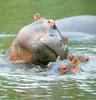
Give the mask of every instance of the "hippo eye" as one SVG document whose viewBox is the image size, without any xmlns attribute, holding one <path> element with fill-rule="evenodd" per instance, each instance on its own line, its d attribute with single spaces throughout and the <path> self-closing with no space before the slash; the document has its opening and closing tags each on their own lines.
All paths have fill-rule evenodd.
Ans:
<svg viewBox="0 0 96 100">
<path fill-rule="evenodd" d="M 59 67 L 59 71 L 62 75 L 63 74 L 67 73 L 67 69 L 66 65 L 62 65 Z"/>
</svg>

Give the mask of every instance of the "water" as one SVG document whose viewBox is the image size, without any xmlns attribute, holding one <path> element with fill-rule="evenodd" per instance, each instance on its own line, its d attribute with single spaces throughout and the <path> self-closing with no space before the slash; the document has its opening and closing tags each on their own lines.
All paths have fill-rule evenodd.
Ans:
<svg viewBox="0 0 96 100">
<path fill-rule="evenodd" d="M 0 49 L 0 99 L 3 100 L 44 100 L 70 100 L 68 99 L 73 100 L 75 99 L 78 100 L 84 99 L 82 100 L 95 100 L 96 98 L 96 45 L 94 45 L 96 42 L 96 41 L 87 41 L 82 42 L 82 46 L 81 43 L 81 41 L 71 41 L 69 44 L 69 50 L 72 52 L 74 52 L 74 50 L 80 52 L 80 53 L 83 52 L 87 53 L 90 57 L 90 61 L 86 63 L 83 63 L 79 65 L 84 71 L 79 74 L 73 75 L 74 74 L 69 74 L 58 76 L 48 76 L 48 72 L 47 69 L 41 69 L 40 66 L 35 66 L 36 68 L 33 67 L 33 65 L 17 64 L 13 64 L 10 62 L 4 59 L 5 54 L 7 50 L 5 49 L 2 47 L 7 44 L 2 41 L 0 41 L 0 47 L 1 47 L 4 49 Z M 15 35 L 11 35 L 13 36 L 7 34 L 7 35 L 2 34 L 1 36 L 0 34 L 0 40 L 2 39 L 6 40 L 9 39 L 11 43 L 12 39 L 14 39 Z"/>
<path fill-rule="evenodd" d="M 69 74 L 58 76 L 48 76 L 47 73 L 48 73 L 47 69 L 42 69 L 38 66 L 34 66 L 37 68 L 33 68 L 33 65 L 17 64 L 13 64 L 4 58 L 5 54 L 16 35 L 13 35 L 17 33 L 20 28 L 27 24 L 31 23 L 34 19 L 33 20 L 33 15 L 38 12 L 39 12 L 43 15 L 48 17 L 49 18 L 59 19 L 60 18 L 78 15 L 85 15 L 83 14 L 90 15 L 96 15 L 96 0 L 53 0 L 55 1 L 49 0 L 0 0 L 0 100 L 95 100 L 96 98 L 96 41 L 91 40 L 89 41 L 83 40 L 79 41 L 75 40 L 76 41 L 70 41 L 68 45 L 70 50 L 70 51 L 74 52 L 74 50 L 78 51 L 79 53 L 84 52 L 88 54 L 90 58 L 90 62 L 80 64 L 80 66 L 84 71 L 79 74 L 73 75 L 74 74 Z"/>
</svg>

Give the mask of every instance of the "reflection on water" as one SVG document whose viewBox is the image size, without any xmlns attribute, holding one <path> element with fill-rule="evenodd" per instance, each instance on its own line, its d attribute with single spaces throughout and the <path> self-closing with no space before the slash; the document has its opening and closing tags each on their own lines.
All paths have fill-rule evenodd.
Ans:
<svg viewBox="0 0 96 100">
<path fill-rule="evenodd" d="M 73 75 L 75 74 L 69 74 L 58 76 L 49 76 L 47 75 L 48 73 L 47 69 L 43 69 L 39 67 L 41 66 L 35 66 L 35 69 L 33 65 L 17 64 L 13 64 L 5 59 L 4 57 L 6 50 L 6 47 L 8 48 L 9 45 L 6 46 L 4 47 L 5 49 L 0 49 L 0 99 L 3 100 L 44 100 L 85 100 L 95 100 L 96 94 L 96 53 L 94 44 L 96 43 L 95 41 L 85 42 L 81 44 L 82 43 L 78 41 L 72 41 L 69 43 L 69 47 L 70 51 L 74 52 L 74 50 L 81 52 L 83 51 L 87 53 L 90 57 L 90 61 L 87 63 L 83 63 L 79 65 L 84 71 L 79 74 Z M 0 46 L 6 45 L 7 44 L 3 41 L 0 42 Z M 6 38 L 2 35 L 4 40 L 6 41 L 8 38 L 12 38 L 11 36 L 9 37 L 5 36 Z M 11 43 L 12 39 L 9 39 L 9 44 Z M 1 40 L 1 37 L 0 39 Z"/>
</svg>

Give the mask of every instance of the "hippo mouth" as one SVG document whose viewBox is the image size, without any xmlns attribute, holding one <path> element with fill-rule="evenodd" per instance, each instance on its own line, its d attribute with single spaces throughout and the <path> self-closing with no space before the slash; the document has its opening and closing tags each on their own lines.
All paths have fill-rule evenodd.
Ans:
<svg viewBox="0 0 96 100">
<path fill-rule="evenodd" d="M 42 47 L 39 47 L 42 49 L 38 51 L 43 53 L 41 54 L 43 55 L 44 53 L 44 57 L 42 59 L 38 59 L 42 62 L 42 61 L 45 62 L 43 61 L 47 62 L 45 61 L 49 62 L 52 61 L 56 61 L 56 59 L 59 55 L 61 58 L 61 59 L 65 59 L 67 56 L 68 48 L 63 44 L 61 43 L 63 42 L 58 39 L 57 38 L 57 42 L 55 38 L 55 42 L 53 38 L 53 40 L 51 39 L 48 40 L 44 41 L 39 41 L 40 45 L 42 45 Z M 50 40 L 50 41 L 49 42 L 49 40 Z"/>
<path fill-rule="evenodd" d="M 48 44 L 41 42 L 37 43 L 36 43 L 32 45 L 32 50 L 33 52 L 34 50 L 33 55 L 35 55 L 36 59 L 36 64 L 38 64 L 42 66 L 42 65 L 46 65 L 51 61 L 55 61 L 57 57 L 57 55 L 58 55 L 56 51 L 49 46 Z"/>
<path fill-rule="evenodd" d="M 56 59 L 59 55 L 61 58 L 62 59 L 66 59 L 67 55 L 67 49 L 65 48 L 65 44 L 63 42 L 63 38 L 60 32 L 56 26 L 53 26 L 55 27 L 46 30 L 46 33 L 44 30 L 44 36 L 42 36 L 37 40 L 32 43 L 31 42 L 29 47 L 32 52 L 34 56 L 34 58 L 37 64 L 39 63 L 39 65 L 41 64 L 45 65 L 49 63 L 51 61 L 56 61 Z"/>
<path fill-rule="evenodd" d="M 37 41 L 36 41 L 29 46 L 31 51 L 32 51 L 33 54 L 36 58 L 36 62 L 38 62 L 40 66 L 40 64 L 41 64 L 45 65 L 49 63 L 51 61 L 56 61 L 56 57 L 57 59 L 58 55 L 63 56 L 65 52 L 66 52 L 68 51 L 64 51 L 60 49 L 64 46 L 64 43 L 63 45 L 60 37 L 58 37 L 58 35 L 51 33 L 49 33 L 47 34 L 43 37 L 41 38 Z M 63 54 L 61 54 L 62 51 Z"/>
<path fill-rule="evenodd" d="M 58 55 L 55 50 L 54 50 L 48 45 L 42 42 L 39 42 L 42 44 L 47 48 L 53 53 L 54 53 L 57 58 Z"/>
<path fill-rule="evenodd" d="M 61 58 L 62 59 L 66 59 L 67 55 L 68 49 L 63 42 L 62 38 L 64 37 L 60 38 L 62 37 L 58 34 L 57 30 L 54 30 L 51 34 L 51 32 L 48 33 L 38 41 L 36 41 L 36 42 L 38 46 L 35 46 L 38 48 L 36 49 L 37 53 L 36 51 L 37 55 L 39 61 L 37 62 L 41 62 L 39 63 L 44 62 L 56 61 L 56 59 L 59 55 Z M 40 52 L 40 56 L 39 54 Z"/>
</svg>

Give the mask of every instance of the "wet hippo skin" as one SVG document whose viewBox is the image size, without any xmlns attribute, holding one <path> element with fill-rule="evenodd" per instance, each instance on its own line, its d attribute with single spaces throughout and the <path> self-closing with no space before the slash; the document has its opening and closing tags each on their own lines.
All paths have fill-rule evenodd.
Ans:
<svg viewBox="0 0 96 100">
<path fill-rule="evenodd" d="M 50 27 L 51 25 L 50 23 L 52 22 L 52 26 L 54 21 L 47 19 L 38 20 L 34 22 L 33 23 L 28 25 L 21 29 L 17 35 L 16 39 L 14 41 L 11 46 L 9 50 L 9 54 L 8 58 L 12 61 L 17 63 L 21 62 L 28 63 L 39 64 L 45 65 L 51 61 L 55 61 L 58 55 L 59 56 L 61 57 L 61 60 L 64 59 L 68 58 L 67 57 L 68 48 L 66 47 L 64 43 L 62 43 L 62 38 L 60 37 L 60 33 L 63 37 L 68 35 L 67 33 L 67 32 L 71 33 L 68 38 L 70 40 L 70 36 L 73 40 L 76 39 L 80 38 L 80 35 L 82 40 L 83 36 L 85 39 L 87 33 L 92 35 L 95 34 L 96 28 L 95 29 L 96 23 L 96 17 L 94 16 L 75 16 L 77 17 L 72 17 L 59 20 L 55 21 L 56 27 Z M 81 32 L 85 32 L 86 33 L 83 33 Z M 81 33 L 82 33 L 82 35 L 81 37 Z M 57 26 L 57 30 L 56 28 Z"/>
<path fill-rule="evenodd" d="M 96 34 L 96 16 L 90 16 L 92 15 L 88 16 L 87 15 L 85 16 L 76 16 L 62 19 L 56 21 L 56 24 L 58 28 L 62 31 L 69 32 L 81 32 L 93 34 Z"/>
<path fill-rule="evenodd" d="M 9 53 L 8 58 L 12 61 L 16 63 L 22 62 L 26 63 L 30 63 L 42 65 L 46 65 L 47 63 L 51 61 L 55 61 L 55 60 L 59 54 L 61 57 L 61 59 L 66 59 L 68 50 L 67 48 L 62 41 L 61 37 L 60 37 L 58 32 L 56 28 L 51 27 L 50 23 L 55 21 L 49 20 L 39 20 L 34 22 L 33 23 L 28 25 L 21 29 L 17 35 L 16 39 L 14 41 L 11 46 L 9 50 Z M 48 23 L 49 25 L 47 28 Z M 52 25 L 54 25 L 53 23 Z"/>
<path fill-rule="evenodd" d="M 70 41 L 70 39 L 75 40 L 81 39 L 79 40 L 87 39 L 91 39 L 96 38 L 96 16 L 88 15 L 84 15 L 86 16 L 83 15 L 81 16 L 75 16 L 62 19 L 58 20 L 56 20 L 56 24 L 58 28 L 61 32 L 63 36 L 67 36 L 69 39 Z"/>
<path fill-rule="evenodd" d="M 89 60 L 89 56 L 87 54 L 83 54 L 79 55 L 81 54 L 76 54 L 68 53 L 67 59 L 63 60 L 60 59 L 60 56 L 58 56 L 56 62 L 49 62 L 49 64 L 47 66 L 49 70 L 48 71 L 48 75 L 60 75 L 68 73 L 75 73 L 73 74 L 77 73 L 81 73 L 79 72 L 84 71 L 80 68 L 79 64 L 82 62 L 85 63 L 83 62 L 88 62 Z"/>
<path fill-rule="evenodd" d="M 60 75 L 68 73 L 80 73 L 80 68 L 78 66 L 78 60 L 79 59 L 75 58 L 70 59 L 60 60 L 60 56 L 58 56 L 56 62 L 50 62 L 47 66 L 49 70 L 48 76 L 49 75 Z M 59 57 L 59 58 L 58 59 L 58 57 Z"/>
</svg>

